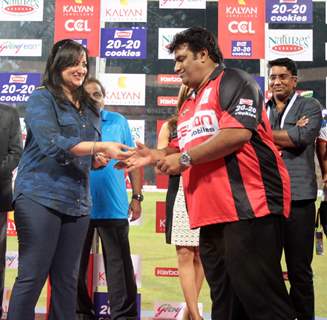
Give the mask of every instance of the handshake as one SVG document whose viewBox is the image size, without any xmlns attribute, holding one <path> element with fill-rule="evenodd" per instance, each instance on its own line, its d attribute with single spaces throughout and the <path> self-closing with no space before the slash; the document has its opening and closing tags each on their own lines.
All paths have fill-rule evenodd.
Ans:
<svg viewBox="0 0 327 320">
<path fill-rule="evenodd" d="M 137 147 L 132 151 L 133 154 L 117 162 L 114 167 L 117 169 L 123 169 L 129 172 L 133 171 L 135 169 L 149 165 L 155 166 L 161 173 L 166 174 L 173 175 L 178 174 L 188 168 L 182 165 L 180 161 L 181 154 L 179 153 L 178 149 L 169 148 L 169 153 L 167 149 L 151 149 L 139 142 L 136 142 Z"/>
</svg>

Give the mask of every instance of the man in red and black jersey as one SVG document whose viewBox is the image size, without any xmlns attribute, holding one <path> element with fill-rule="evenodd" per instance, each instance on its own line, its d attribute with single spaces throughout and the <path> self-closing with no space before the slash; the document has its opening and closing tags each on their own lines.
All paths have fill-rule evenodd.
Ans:
<svg viewBox="0 0 327 320">
<path fill-rule="evenodd" d="M 281 234 L 281 220 L 289 215 L 290 201 L 290 183 L 288 173 L 273 142 L 269 121 L 263 107 L 263 99 L 255 80 L 243 70 L 224 68 L 222 55 L 217 45 L 213 34 L 202 28 L 190 28 L 176 35 L 170 46 L 170 50 L 175 56 L 175 70 L 185 84 L 193 90 L 180 109 L 178 117 L 178 139 L 167 148 L 155 151 L 140 144 L 137 153 L 125 162 L 129 171 L 141 165 L 154 164 L 164 173 L 171 174 L 182 172 L 191 228 L 201 227 L 200 238 L 200 252 L 213 303 L 211 316 L 213 320 L 235 320 L 256 319 L 275 320 L 280 319 L 289 320 L 295 318 L 289 297 L 283 281 L 280 260 L 282 247 Z"/>
</svg>

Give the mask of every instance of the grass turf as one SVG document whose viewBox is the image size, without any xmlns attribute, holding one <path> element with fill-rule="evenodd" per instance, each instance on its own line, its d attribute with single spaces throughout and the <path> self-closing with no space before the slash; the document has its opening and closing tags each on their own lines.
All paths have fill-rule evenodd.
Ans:
<svg viewBox="0 0 327 320">
<path fill-rule="evenodd" d="M 163 201 L 165 198 L 165 193 L 155 192 L 146 192 L 143 204 L 143 221 L 141 226 L 134 226 L 130 228 L 130 241 L 133 254 L 137 254 L 141 256 L 142 271 L 141 272 L 142 286 L 139 290 L 142 296 L 142 310 L 153 310 L 154 301 L 183 301 L 183 297 L 178 278 L 156 277 L 154 272 L 156 267 L 177 267 L 176 255 L 174 246 L 165 244 L 164 234 L 159 234 L 155 233 L 155 213 L 156 201 Z M 327 317 L 327 253 L 323 256 L 314 255 L 313 263 L 315 291 L 316 297 L 316 315 L 320 317 Z M 210 312 L 210 297 L 208 287 L 205 282 L 199 300 L 203 303 L 205 312 Z M 8 269 L 6 272 L 6 287 L 11 288 L 16 274 L 16 270 Z M 15 237 L 8 237 L 8 250 L 12 251 L 17 250 L 17 241 Z M 38 305 L 42 307 L 45 305 L 46 297 L 46 290 L 43 290 Z M 286 269 L 283 261 L 284 269 Z"/>
</svg>

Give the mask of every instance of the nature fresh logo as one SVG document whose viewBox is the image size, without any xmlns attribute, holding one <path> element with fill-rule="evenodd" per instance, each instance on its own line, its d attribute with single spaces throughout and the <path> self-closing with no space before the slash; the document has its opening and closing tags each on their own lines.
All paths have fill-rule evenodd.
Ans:
<svg viewBox="0 0 327 320">
<path fill-rule="evenodd" d="M 309 47 L 310 40 L 309 36 L 295 35 L 289 35 L 283 34 L 279 36 L 277 35 L 269 37 L 269 46 L 272 51 L 276 53 L 289 54 L 297 54 L 306 51 Z"/>
<path fill-rule="evenodd" d="M 10 14 L 17 15 L 33 13 L 39 9 L 40 7 L 40 1 L 38 0 L 3 0 L 1 1 L 0 2 L 0 7 L 3 12 Z"/>
</svg>

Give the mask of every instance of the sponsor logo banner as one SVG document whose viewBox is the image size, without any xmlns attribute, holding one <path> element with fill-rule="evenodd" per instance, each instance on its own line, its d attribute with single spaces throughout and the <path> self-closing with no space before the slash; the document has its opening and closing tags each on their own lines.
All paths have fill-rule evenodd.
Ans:
<svg viewBox="0 0 327 320">
<path fill-rule="evenodd" d="M 181 79 L 178 75 L 172 74 L 158 74 L 157 77 L 157 83 L 161 85 L 176 85 L 180 86 L 182 84 L 182 80 Z"/>
<path fill-rule="evenodd" d="M 164 233 L 165 231 L 166 214 L 165 212 L 166 210 L 165 205 L 166 205 L 164 201 L 157 201 L 156 204 L 156 233 Z"/>
<path fill-rule="evenodd" d="M 174 59 L 174 58 L 173 54 L 169 54 L 168 49 L 167 51 L 168 46 L 172 41 L 174 36 L 178 33 L 186 29 L 187 28 L 159 28 L 158 31 L 158 59 Z"/>
<path fill-rule="evenodd" d="M 106 93 L 105 102 L 106 105 L 126 105 L 145 106 L 145 74 L 99 74 L 99 79 L 105 86 Z"/>
<path fill-rule="evenodd" d="M 94 254 L 94 262 L 93 281 L 93 285 L 94 287 L 101 286 L 107 286 L 105 271 L 104 265 L 103 258 L 102 254 Z M 134 271 L 135 278 L 137 287 L 141 289 L 141 260 L 139 255 L 131 255 Z"/>
<path fill-rule="evenodd" d="M 18 104 L 26 103 L 28 99 L 32 93 L 35 89 L 35 88 L 39 86 L 41 81 L 41 74 L 37 73 L 0 73 L 0 103 L 13 104 L 15 105 Z"/>
<path fill-rule="evenodd" d="M 28 56 L 33 56 L 37 57 L 42 55 L 42 40 L 38 39 L 0 39 L 0 56 L 11 56 L 15 57 Z"/>
<path fill-rule="evenodd" d="M 101 0 L 101 21 L 106 22 L 147 22 L 147 0 Z"/>
<path fill-rule="evenodd" d="M 87 47 L 89 51 L 89 55 L 94 57 L 99 55 L 99 43 L 100 21 L 100 0 L 56 0 L 55 21 L 55 37 L 54 35 L 55 42 L 62 39 L 68 38 L 76 40 L 80 40 L 87 44 Z"/>
<path fill-rule="evenodd" d="M 7 251 L 6 254 L 6 269 L 17 269 L 18 267 L 18 252 L 16 251 Z"/>
<path fill-rule="evenodd" d="M 43 8 L 44 4 L 43 0 L 0 0 L 0 21 L 43 21 Z"/>
<path fill-rule="evenodd" d="M 215 134 L 219 129 L 219 125 L 217 116 L 214 110 L 199 110 L 194 114 L 192 118 L 183 122 L 179 123 L 177 128 L 179 141 L 179 145 L 180 149 L 184 149 L 187 144 L 196 139 L 205 137 L 209 137 Z"/>
<path fill-rule="evenodd" d="M 312 30 L 306 29 L 297 30 L 293 29 L 269 29 L 268 32 L 266 44 L 267 48 L 266 49 L 267 59 L 271 60 L 287 56 L 296 61 L 312 61 L 313 57 L 313 37 Z"/>
<path fill-rule="evenodd" d="M 259 59 L 264 58 L 264 32 L 265 2 L 263 1 L 249 0 L 219 0 L 218 5 L 218 41 L 225 58 L 233 59 L 237 58 L 242 59 Z"/>
<path fill-rule="evenodd" d="M 266 7 L 266 21 L 269 23 L 276 23 L 280 24 L 287 23 L 294 23 L 292 24 L 301 23 L 312 23 L 312 0 L 295 0 L 291 1 L 279 0 L 267 0 Z"/>
<path fill-rule="evenodd" d="M 179 276 L 178 269 L 179 268 L 167 267 L 156 267 L 155 270 L 155 276 L 158 277 L 177 277 Z"/>
<path fill-rule="evenodd" d="M 159 8 L 164 9 L 205 9 L 206 7 L 206 0 L 159 0 Z"/>
<path fill-rule="evenodd" d="M 101 29 L 101 57 L 105 58 L 116 59 L 146 59 L 147 53 L 147 32 L 146 28 L 142 27 L 143 28 L 134 27 L 136 28 L 115 28 Z"/>
<path fill-rule="evenodd" d="M 157 99 L 157 105 L 160 106 L 175 107 L 177 104 L 178 97 L 176 96 L 158 96 Z"/>
<path fill-rule="evenodd" d="M 133 139 L 134 143 L 137 141 L 138 141 L 144 144 L 145 138 L 145 120 L 128 120 L 128 122 Z"/>
<path fill-rule="evenodd" d="M 154 318 L 152 319 L 173 319 L 180 320 L 184 319 L 184 314 L 186 306 L 186 302 L 180 303 L 182 302 L 155 302 L 154 309 Z M 200 314 L 201 316 L 203 313 L 203 304 L 198 302 L 198 306 Z"/>
<path fill-rule="evenodd" d="M 98 320 L 111 320 L 110 311 L 110 304 L 109 297 L 107 292 L 95 292 L 94 294 L 94 298 L 95 316 L 96 316 Z M 141 318 L 141 294 L 137 293 L 137 315 L 138 313 L 137 319 L 140 320 Z"/>
<path fill-rule="evenodd" d="M 11 211 L 9 213 L 8 211 L 7 222 L 7 236 L 17 236 L 16 227 L 14 220 L 14 213 L 15 212 Z"/>
</svg>

